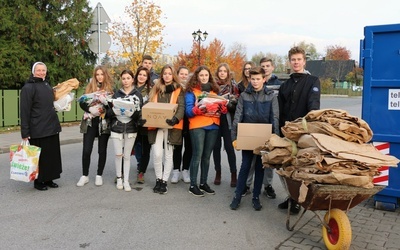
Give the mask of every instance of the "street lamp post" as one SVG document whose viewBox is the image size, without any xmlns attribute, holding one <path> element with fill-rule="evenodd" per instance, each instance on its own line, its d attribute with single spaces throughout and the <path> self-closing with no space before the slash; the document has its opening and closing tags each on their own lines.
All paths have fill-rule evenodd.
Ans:
<svg viewBox="0 0 400 250">
<path fill-rule="evenodd" d="M 198 64 L 200 67 L 201 51 L 201 41 L 205 41 L 208 35 L 208 34 L 205 30 L 204 34 L 200 29 L 196 32 L 195 30 L 192 34 L 194 41 L 197 41 L 199 46 L 198 53 Z"/>
</svg>

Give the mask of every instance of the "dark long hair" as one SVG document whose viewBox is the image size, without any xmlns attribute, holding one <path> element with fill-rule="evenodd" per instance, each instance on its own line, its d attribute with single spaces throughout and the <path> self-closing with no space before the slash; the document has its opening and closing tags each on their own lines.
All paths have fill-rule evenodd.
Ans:
<svg viewBox="0 0 400 250">
<path fill-rule="evenodd" d="M 209 68 L 203 65 L 201 66 L 200 66 L 196 69 L 191 77 L 188 82 L 186 86 L 186 91 L 189 92 L 194 92 L 192 91 L 196 88 L 199 89 L 201 88 L 200 85 L 201 84 L 198 78 L 200 71 L 204 70 L 208 71 L 209 75 L 209 83 L 211 84 L 211 88 L 215 93 L 219 93 L 219 89 L 220 89 L 218 85 L 215 81 L 213 77 Z"/>
<path fill-rule="evenodd" d="M 135 88 L 138 88 L 138 76 L 140 72 L 141 71 L 145 71 L 147 76 L 147 79 L 145 83 L 145 86 L 147 94 L 149 94 L 150 90 L 151 77 L 150 76 L 150 71 L 146 68 L 142 66 L 140 66 L 136 71 L 136 73 L 134 77 L 134 84 Z"/>
<path fill-rule="evenodd" d="M 242 70 L 242 77 L 241 81 L 245 87 L 247 87 L 249 83 L 249 82 L 245 74 L 245 71 L 246 65 L 250 65 L 252 69 L 254 66 L 255 68 L 255 63 L 251 61 L 248 61 L 244 63 Z"/>
</svg>

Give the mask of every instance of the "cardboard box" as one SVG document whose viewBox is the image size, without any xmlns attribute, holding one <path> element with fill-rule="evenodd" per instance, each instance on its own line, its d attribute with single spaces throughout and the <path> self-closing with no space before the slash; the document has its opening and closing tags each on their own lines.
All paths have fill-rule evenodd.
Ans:
<svg viewBox="0 0 400 250">
<path fill-rule="evenodd" d="M 146 120 L 144 127 L 168 128 L 172 128 L 172 126 L 169 126 L 165 121 L 172 118 L 176 112 L 178 105 L 179 104 L 161 103 L 149 102 L 143 106 L 142 109 L 142 119 Z"/>
<path fill-rule="evenodd" d="M 253 150 L 258 147 L 264 145 L 265 143 L 270 137 L 272 133 L 272 124 L 267 124 L 245 123 L 239 123 L 238 126 L 237 145 L 236 149 L 245 150 Z"/>
</svg>

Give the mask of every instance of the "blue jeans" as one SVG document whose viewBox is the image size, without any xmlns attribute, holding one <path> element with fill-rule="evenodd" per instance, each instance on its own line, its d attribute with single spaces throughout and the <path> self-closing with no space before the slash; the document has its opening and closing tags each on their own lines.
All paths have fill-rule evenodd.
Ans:
<svg viewBox="0 0 400 250">
<path fill-rule="evenodd" d="M 200 180 L 200 184 L 206 184 L 207 182 L 211 154 L 218 135 L 218 130 L 207 130 L 200 128 L 196 129 L 193 129 L 189 131 L 192 144 L 192 158 L 190 164 L 190 180 L 191 186 L 197 185 L 197 179 L 199 167 L 200 164 L 201 171 Z"/>
<path fill-rule="evenodd" d="M 242 150 L 242 164 L 239 172 L 237 184 L 235 192 L 235 197 L 240 200 L 241 199 L 241 195 L 246 187 L 246 183 L 252 163 L 253 157 L 256 157 L 255 166 L 255 173 L 253 193 L 253 198 L 258 198 L 261 192 L 262 184 L 263 184 L 264 170 L 262 166 L 261 156 L 259 155 L 254 155 L 252 150 Z"/>
</svg>

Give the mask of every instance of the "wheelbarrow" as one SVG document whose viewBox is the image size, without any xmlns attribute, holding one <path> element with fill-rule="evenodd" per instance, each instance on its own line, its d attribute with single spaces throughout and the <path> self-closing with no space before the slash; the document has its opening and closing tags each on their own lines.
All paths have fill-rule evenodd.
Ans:
<svg viewBox="0 0 400 250">
<path fill-rule="evenodd" d="M 299 203 L 304 209 L 303 211 L 292 226 L 290 224 L 290 198 L 286 224 L 286 228 L 290 231 L 294 231 L 293 230 L 305 213 L 305 212 L 309 210 L 315 213 L 323 225 L 322 230 L 323 239 L 327 249 L 337 249 L 344 250 L 350 248 L 352 237 L 352 232 L 350 222 L 347 216 L 347 212 L 352 208 L 359 204 L 384 188 L 384 186 L 375 186 L 371 189 L 359 187 L 340 185 L 316 184 L 309 184 L 305 200 L 301 203 Z M 291 198 L 298 202 L 299 194 L 302 181 L 295 180 L 288 177 L 284 177 L 287 189 Z M 325 210 L 327 211 L 323 219 L 317 211 L 320 210 Z"/>
</svg>

